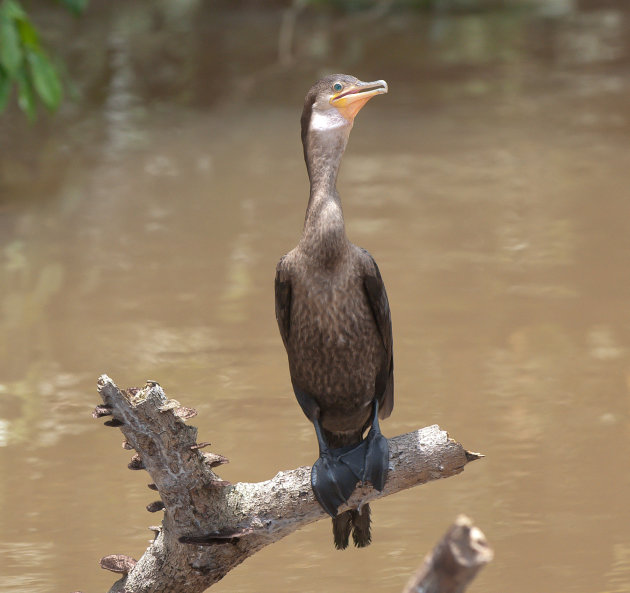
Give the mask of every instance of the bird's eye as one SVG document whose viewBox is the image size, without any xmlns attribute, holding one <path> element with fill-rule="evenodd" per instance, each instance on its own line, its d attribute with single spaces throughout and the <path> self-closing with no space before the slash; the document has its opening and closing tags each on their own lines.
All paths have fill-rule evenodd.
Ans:
<svg viewBox="0 0 630 593">
<path fill-rule="evenodd" d="M 341 91 L 343 87 L 343 86 L 341 83 L 337 82 L 333 85 L 333 90 L 337 92 Z"/>
</svg>

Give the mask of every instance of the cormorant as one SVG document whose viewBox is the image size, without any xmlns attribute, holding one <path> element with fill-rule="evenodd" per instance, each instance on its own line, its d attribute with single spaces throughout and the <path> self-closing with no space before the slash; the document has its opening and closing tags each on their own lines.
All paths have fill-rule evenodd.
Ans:
<svg viewBox="0 0 630 593">
<path fill-rule="evenodd" d="M 383 490 L 390 460 L 387 441 L 380 431 L 377 418 L 387 418 L 393 409 L 393 366 L 391 316 L 385 288 L 377 265 L 369 253 L 351 243 L 346 236 L 340 198 L 336 188 L 339 166 L 357 113 L 371 97 L 388 92 L 386 81 L 362 82 L 353 76 L 337 74 L 320 79 L 307 93 L 301 120 L 301 134 L 310 185 L 310 193 L 303 232 L 298 245 L 281 259 L 276 268 L 275 291 L 276 317 L 288 357 L 292 384 L 298 403 L 315 428 L 320 454 L 312 469 L 311 480 L 313 491 L 320 504 L 333 518 L 334 543 L 338 549 L 347 548 L 350 532 L 357 547 L 364 547 L 370 544 L 370 511 L 368 504 L 337 514 L 338 507 L 350 497 L 358 482 L 370 482 L 377 490 Z M 369 426 L 368 436 L 362 437 Z"/>
</svg>

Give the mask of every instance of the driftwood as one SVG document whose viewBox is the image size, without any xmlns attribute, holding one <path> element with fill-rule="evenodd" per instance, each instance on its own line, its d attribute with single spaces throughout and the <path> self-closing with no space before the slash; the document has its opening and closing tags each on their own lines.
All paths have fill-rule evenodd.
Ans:
<svg viewBox="0 0 630 593">
<path fill-rule="evenodd" d="M 148 486 L 157 491 L 162 499 L 146 507 L 153 512 L 164 510 L 162 525 L 154 528 L 156 538 L 138 561 L 118 554 L 101 559 L 102 567 L 124 574 L 110 589 L 110 593 L 194 593 L 203 591 L 218 581 L 233 568 L 265 546 L 312 522 L 328 517 L 315 500 L 310 485 L 310 466 L 281 472 L 266 482 L 231 484 L 220 479 L 212 469 L 227 461 L 223 456 L 201 451 L 207 444 L 197 442 L 197 429 L 184 423 L 195 411 L 167 398 L 159 384 L 150 380 L 143 389 L 120 390 L 108 376 L 99 377 L 98 390 L 104 402 L 94 410 L 94 417 L 112 416 L 105 425 L 119 427 L 126 439 L 122 446 L 137 451 L 129 463 L 130 469 L 145 469 L 154 481 Z M 388 480 L 382 493 L 366 485 L 358 487 L 344 509 L 430 481 L 459 474 L 469 462 L 482 456 L 469 452 L 435 425 L 389 439 L 390 465 Z"/>
<path fill-rule="evenodd" d="M 488 545 L 484 535 L 478 528 L 474 526 L 468 517 L 461 515 L 456 520 L 431 553 L 426 556 L 422 565 L 406 585 L 402 593 L 462 593 L 474 578 L 480 569 L 493 559 L 493 551 Z"/>
</svg>

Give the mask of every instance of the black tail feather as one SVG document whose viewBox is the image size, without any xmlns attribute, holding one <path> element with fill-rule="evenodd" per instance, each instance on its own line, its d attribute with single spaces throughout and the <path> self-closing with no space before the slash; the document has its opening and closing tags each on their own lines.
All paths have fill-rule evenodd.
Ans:
<svg viewBox="0 0 630 593">
<path fill-rule="evenodd" d="M 355 510 L 349 510 L 342 513 L 333 518 L 333 529 L 334 543 L 336 548 L 341 550 L 346 549 L 349 543 L 350 534 L 352 533 L 352 538 L 355 546 L 360 548 L 368 546 L 371 542 L 370 519 L 370 506 L 366 504 L 362 506 L 361 511 Z"/>
<path fill-rule="evenodd" d="M 341 550 L 347 548 L 349 542 L 349 538 L 353 523 L 352 510 L 341 513 L 332 519 L 333 527 L 334 544 L 336 549 L 340 549 Z"/>
<path fill-rule="evenodd" d="M 352 511 L 352 535 L 355 546 L 360 548 L 368 546 L 371 542 L 370 519 L 370 508 L 368 504 L 364 504 L 361 508 L 361 511 L 356 510 Z"/>
</svg>

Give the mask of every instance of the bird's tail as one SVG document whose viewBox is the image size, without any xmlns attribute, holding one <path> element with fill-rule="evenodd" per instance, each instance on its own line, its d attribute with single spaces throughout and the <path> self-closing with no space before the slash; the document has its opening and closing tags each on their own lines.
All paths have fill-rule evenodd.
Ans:
<svg viewBox="0 0 630 593">
<path fill-rule="evenodd" d="M 348 546 L 350 533 L 352 533 L 352 538 L 356 547 L 366 547 L 371 543 L 370 522 L 370 508 L 368 504 L 363 504 L 360 511 L 355 509 L 349 510 L 342 513 L 333 518 L 333 528 L 334 544 L 337 549 L 344 549 Z"/>
</svg>

